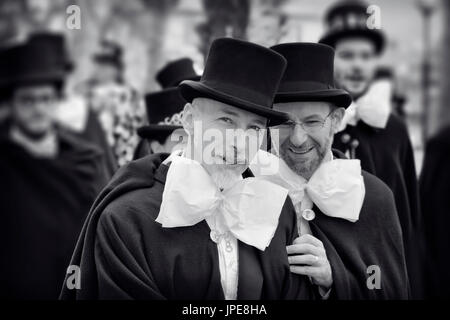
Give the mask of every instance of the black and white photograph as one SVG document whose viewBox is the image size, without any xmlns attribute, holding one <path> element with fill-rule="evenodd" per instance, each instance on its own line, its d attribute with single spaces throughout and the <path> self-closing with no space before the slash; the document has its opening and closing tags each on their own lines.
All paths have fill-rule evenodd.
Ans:
<svg viewBox="0 0 450 320">
<path fill-rule="evenodd" d="M 173 319 L 274 319 L 307 305 L 322 308 L 348 301 L 382 300 L 387 301 L 447 300 L 450 295 L 450 1 L 446 0 L 0 0 L 0 301 L 49 303 L 74 307 L 81 301 L 142 301 L 144 308 L 167 310 Z M 155 300 L 168 301 L 154 306 Z"/>
</svg>

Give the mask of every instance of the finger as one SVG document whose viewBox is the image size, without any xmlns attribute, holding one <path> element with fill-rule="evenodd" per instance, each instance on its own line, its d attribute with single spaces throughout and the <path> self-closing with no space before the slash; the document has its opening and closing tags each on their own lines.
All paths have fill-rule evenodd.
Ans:
<svg viewBox="0 0 450 320">
<path fill-rule="evenodd" d="M 323 247 L 323 243 L 320 240 L 313 236 L 309 234 L 304 234 L 294 240 L 293 244 L 295 244 L 308 243 L 318 247 Z"/>
<path fill-rule="evenodd" d="M 318 272 L 317 269 L 318 269 L 317 267 L 305 266 L 299 266 L 291 265 L 290 267 L 290 271 L 293 273 L 302 275 L 309 276 L 313 278 L 317 276 Z"/>
<path fill-rule="evenodd" d="M 320 265 L 319 261 L 319 257 L 314 255 L 306 254 L 304 255 L 297 255 L 289 256 L 288 258 L 289 264 L 306 265 L 316 266 Z"/>
<path fill-rule="evenodd" d="M 291 245 L 286 247 L 288 255 L 297 254 L 310 254 L 315 255 L 321 257 L 321 256 L 325 256 L 325 251 L 323 248 L 312 245 L 308 243 L 301 243 L 303 244 L 299 244 Z"/>
</svg>

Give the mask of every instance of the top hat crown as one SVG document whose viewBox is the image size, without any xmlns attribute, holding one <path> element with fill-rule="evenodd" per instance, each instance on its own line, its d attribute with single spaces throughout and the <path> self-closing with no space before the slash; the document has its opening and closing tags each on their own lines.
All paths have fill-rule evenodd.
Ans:
<svg viewBox="0 0 450 320">
<path fill-rule="evenodd" d="M 169 135 L 174 129 L 182 128 L 182 124 L 181 120 L 182 116 L 182 111 L 186 103 L 183 97 L 182 97 L 178 88 L 174 87 L 175 88 L 169 88 L 158 92 L 150 93 L 145 96 L 146 110 L 149 124 L 138 129 L 138 134 L 143 138 L 153 137 L 156 135 Z"/>
<path fill-rule="evenodd" d="M 321 38 L 319 42 L 325 44 L 335 47 L 338 40 L 350 37 L 362 37 L 371 40 L 375 45 L 377 53 L 379 53 L 384 49 L 385 43 L 385 38 L 384 34 L 381 30 L 369 27 L 368 24 L 369 14 L 367 10 L 369 6 L 368 4 L 360 0 L 345 0 L 337 3 L 329 9 L 325 17 L 325 21 L 327 29 L 325 35 Z"/>
<path fill-rule="evenodd" d="M 275 102 L 315 101 L 333 102 L 336 106 L 347 108 L 351 103 L 351 97 L 346 91 L 336 88 L 334 84 L 334 49 L 326 45 L 314 43 L 287 43 L 278 45 L 272 47 L 273 50 L 281 54 L 287 61 L 287 67 L 275 98 Z"/>
<path fill-rule="evenodd" d="M 286 65 L 285 59 L 277 53 L 269 49 L 253 43 L 229 38 L 221 38 L 214 41 L 211 46 L 206 62 L 205 69 L 200 81 L 183 81 L 180 85 L 181 92 L 185 99 L 189 102 L 198 97 L 209 98 L 265 117 L 273 123 L 280 123 L 286 120 L 286 114 L 278 111 L 272 110 L 273 100 Z"/>
<path fill-rule="evenodd" d="M 69 55 L 64 35 L 59 33 L 39 32 L 40 33 L 35 33 L 30 36 L 28 40 L 29 44 L 36 44 L 40 46 L 45 46 L 49 48 L 48 50 L 52 50 L 55 54 L 55 58 L 59 59 L 58 63 L 59 63 L 68 71 L 72 71 L 74 67 L 73 63 L 70 58 Z"/>
<path fill-rule="evenodd" d="M 64 43 L 64 39 L 62 35 L 42 35 L 31 36 L 29 41 L 25 43 L 12 48 L 13 52 L 10 67 L 12 71 L 11 83 L 14 85 L 19 83 L 30 82 L 60 82 L 64 80 L 70 68 L 69 60 L 65 54 L 66 50 Z"/>
<path fill-rule="evenodd" d="M 11 69 L 12 65 L 11 63 L 13 59 L 14 51 L 15 51 L 12 46 L 7 48 L 0 48 L 0 90 L 5 88 L 9 85 L 12 75 L 13 74 Z"/>
<path fill-rule="evenodd" d="M 193 61 L 189 58 L 183 58 L 176 60 L 169 63 L 162 69 L 156 74 L 156 79 L 162 88 L 176 87 L 182 80 L 199 80 L 200 76 L 195 72 L 193 65 Z"/>
<path fill-rule="evenodd" d="M 119 68 L 123 67 L 122 57 L 123 53 L 122 47 L 118 44 L 112 41 L 108 40 L 102 40 L 100 43 L 100 51 L 93 55 L 93 60 L 99 63 L 104 63 L 113 65 Z"/>
</svg>

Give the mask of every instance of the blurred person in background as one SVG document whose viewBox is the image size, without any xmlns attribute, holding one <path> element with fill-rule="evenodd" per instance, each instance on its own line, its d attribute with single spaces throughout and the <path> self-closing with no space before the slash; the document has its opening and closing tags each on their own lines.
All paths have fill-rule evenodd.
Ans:
<svg viewBox="0 0 450 320">
<path fill-rule="evenodd" d="M 172 149 L 178 144 L 177 139 L 183 139 L 185 134 L 181 127 L 181 113 L 186 102 L 182 97 L 177 88 L 178 84 L 185 80 L 199 80 L 200 76 L 196 74 L 193 65 L 193 61 L 189 58 L 182 58 L 170 62 L 157 73 L 156 78 L 163 90 L 158 92 L 147 94 L 145 98 L 147 119 L 150 125 L 138 129 L 138 133 L 141 138 L 134 155 L 134 159 L 141 158 L 149 154 L 161 152 L 166 152 L 171 153 Z M 171 135 L 174 130 L 176 135 L 171 138 Z"/>
<path fill-rule="evenodd" d="M 102 163 L 102 152 L 96 147 L 77 137 L 59 126 L 53 115 L 62 96 L 65 78 L 69 67 L 61 41 L 34 40 L 12 48 L 7 62 L 10 68 L 10 74 L 6 101 L 11 113 L 7 126 L 7 133 L 0 137 L 0 175 L 2 179 L 0 186 L 0 209 L 2 221 L 0 225 L 0 296 L 4 298 L 25 299 L 56 299 L 66 272 L 67 266 L 84 220 L 97 194 L 105 185 L 107 181 Z"/>
<path fill-rule="evenodd" d="M 186 102 L 180 93 L 178 88 L 174 87 L 154 93 L 148 94 L 146 98 L 147 113 L 149 124 L 138 129 L 138 133 L 144 144 L 141 148 L 148 148 L 138 150 L 138 152 L 146 152 L 135 158 L 139 158 L 149 154 L 158 153 L 171 153 L 175 150 L 179 149 L 183 149 L 183 145 L 186 141 L 187 136 L 182 126 L 182 112 Z"/>
<path fill-rule="evenodd" d="M 97 114 L 119 167 L 125 164 L 133 159 L 134 152 L 139 142 L 139 138 L 136 133 L 137 129 L 143 125 L 145 120 L 145 108 L 143 99 L 139 93 L 133 88 L 125 83 L 124 78 L 124 72 L 123 51 L 122 47 L 113 41 L 103 40 L 100 44 L 100 51 L 93 56 L 94 66 L 91 79 L 79 86 L 77 89 L 84 93 L 88 101 L 90 108 Z"/>
<path fill-rule="evenodd" d="M 94 144 L 102 150 L 103 154 L 103 166 L 107 177 L 110 179 L 117 169 L 117 162 L 107 141 L 106 136 L 99 121 L 96 113 L 90 109 L 84 96 L 74 93 L 68 92 L 62 87 L 62 94 L 53 112 L 53 116 L 60 126 L 86 141 L 90 144 Z M 67 49 L 64 35 L 59 33 L 43 32 L 30 34 L 29 43 L 36 43 L 54 47 L 57 50 L 61 50 L 61 56 L 66 58 L 67 72 L 65 78 L 68 78 L 74 71 L 76 66 L 71 60 Z"/>
<path fill-rule="evenodd" d="M 335 80 L 338 86 L 351 94 L 354 103 L 347 109 L 342 125 L 341 132 L 336 135 L 333 146 L 345 153 L 351 158 L 360 159 L 363 169 L 384 181 L 393 190 L 402 230 L 412 298 L 422 298 L 425 255 L 424 248 L 422 222 L 419 205 L 418 185 L 412 146 L 405 123 L 396 115 L 392 113 L 391 99 L 392 95 L 392 88 L 388 81 L 373 82 L 378 64 L 378 59 L 384 48 L 386 40 L 384 33 L 380 30 L 369 26 L 368 4 L 355 0 L 347 0 L 336 3 L 326 14 L 328 29 L 319 42 L 335 47 Z"/>
<path fill-rule="evenodd" d="M 424 221 L 428 257 L 427 270 L 427 296 L 431 298 L 449 298 L 450 274 L 448 270 L 450 263 L 450 233 L 448 229 L 450 225 L 450 125 L 441 130 L 438 134 L 429 140 L 426 146 L 425 153 L 424 162 L 420 180 L 421 203 L 423 212 L 425 212 Z"/>
</svg>

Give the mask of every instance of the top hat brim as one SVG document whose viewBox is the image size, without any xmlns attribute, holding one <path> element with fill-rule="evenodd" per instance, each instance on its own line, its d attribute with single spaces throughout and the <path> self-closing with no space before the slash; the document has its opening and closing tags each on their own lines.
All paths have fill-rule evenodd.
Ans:
<svg viewBox="0 0 450 320">
<path fill-rule="evenodd" d="M 350 94 L 345 91 L 341 89 L 329 89 L 325 90 L 308 91 L 294 92 L 287 92 L 277 93 L 275 97 L 275 103 L 298 102 L 305 102 L 309 101 L 318 102 L 328 102 L 332 103 L 339 108 L 347 108 L 351 105 L 352 101 Z"/>
<path fill-rule="evenodd" d="M 64 81 L 64 80 L 67 75 L 67 71 L 65 70 L 61 70 L 59 71 L 42 72 L 32 74 L 20 75 L 13 77 L 14 78 L 10 82 L 12 86 L 29 83 L 40 83 L 55 82 L 59 82 Z"/>
<path fill-rule="evenodd" d="M 338 41 L 345 38 L 354 37 L 361 37 L 366 38 L 370 40 L 374 43 L 377 54 L 379 54 L 384 50 L 385 46 L 385 42 L 386 42 L 384 34 L 381 30 L 373 29 L 374 30 L 368 29 L 353 29 L 351 30 L 347 29 L 343 29 L 345 30 L 331 31 L 323 36 L 319 41 L 319 43 L 325 44 L 335 48 Z"/>
<path fill-rule="evenodd" d="M 141 127 L 137 131 L 138 135 L 142 138 L 151 138 L 160 135 L 169 135 L 174 131 L 178 129 L 182 129 L 183 127 L 182 126 L 170 125 L 165 125 L 152 124 Z"/>
<path fill-rule="evenodd" d="M 217 90 L 201 82 L 187 80 L 182 82 L 179 86 L 182 96 L 190 103 L 196 98 L 207 98 L 231 105 L 240 109 L 265 117 L 270 121 L 270 125 L 278 125 L 289 119 L 286 113 L 285 113 L 270 109 L 268 107 L 262 106 Z"/>
</svg>

